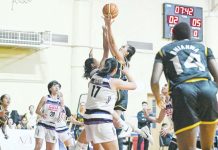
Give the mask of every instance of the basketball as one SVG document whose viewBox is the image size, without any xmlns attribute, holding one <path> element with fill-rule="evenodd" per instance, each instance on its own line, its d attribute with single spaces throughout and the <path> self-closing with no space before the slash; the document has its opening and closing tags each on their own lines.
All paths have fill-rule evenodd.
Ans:
<svg viewBox="0 0 218 150">
<path fill-rule="evenodd" d="M 117 17 L 119 11 L 117 5 L 113 3 L 109 3 L 109 4 L 104 5 L 103 10 L 102 9 L 103 14 L 105 17 L 109 17 L 111 14 L 112 19 L 116 17 Z"/>
</svg>

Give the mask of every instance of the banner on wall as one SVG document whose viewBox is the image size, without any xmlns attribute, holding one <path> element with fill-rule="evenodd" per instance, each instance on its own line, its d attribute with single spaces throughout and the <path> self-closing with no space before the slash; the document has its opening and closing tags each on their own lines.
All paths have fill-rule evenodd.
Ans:
<svg viewBox="0 0 218 150">
<path fill-rule="evenodd" d="M 2 133 L 0 129 L 0 145 L 1 149 L 0 150 L 33 150 L 35 145 L 35 141 L 34 134 L 35 130 L 29 130 L 11 129 L 6 130 L 8 131 L 9 138 L 7 139 L 5 139 L 3 134 Z M 44 141 L 42 148 L 43 149 L 45 149 L 45 143 Z M 58 150 L 58 144 L 56 144 L 56 149 Z"/>
</svg>

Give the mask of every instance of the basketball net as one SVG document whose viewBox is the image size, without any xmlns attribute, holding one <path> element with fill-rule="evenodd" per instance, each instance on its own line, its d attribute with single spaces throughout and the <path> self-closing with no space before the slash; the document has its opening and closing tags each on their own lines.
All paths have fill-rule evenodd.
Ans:
<svg viewBox="0 0 218 150">
<path fill-rule="evenodd" d="M 12 6 L 11 10 L 15 9 L 14 8 L 14 4 L 27 4 L 33 1 L 31 0 L 12 0 Z"/>
</svg>

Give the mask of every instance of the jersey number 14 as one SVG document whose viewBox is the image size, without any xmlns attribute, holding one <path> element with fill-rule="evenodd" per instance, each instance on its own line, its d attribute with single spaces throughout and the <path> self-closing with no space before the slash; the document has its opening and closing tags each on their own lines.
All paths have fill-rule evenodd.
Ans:
<svg viewBox="0 0 218 150">
<path fill-rule="evenodd" d="M 197 68 L 201 71 L 205 71 L 205 66 L 202 64 L 200 54 L 190 53 L 190 54 L 184 63 L 184 67 L 187 68 Z M 173 62 L 175 70 L 176 70 L 177 74 L 178 75 L 182 73 L 183 73 L 183 69 L 178 56 L 176 56 L 170 60 Z"/>
</svg>

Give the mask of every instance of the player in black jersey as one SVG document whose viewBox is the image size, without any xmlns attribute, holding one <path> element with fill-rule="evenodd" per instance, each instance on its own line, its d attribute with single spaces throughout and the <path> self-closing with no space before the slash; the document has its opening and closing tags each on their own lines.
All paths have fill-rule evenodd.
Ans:
<svg viewBox="0 0 218 150">
<path fill-rule="evenodd" d="M 177 137 L 178 146 L 180 150 L 196 150 L 196 129 L 199 125 L 200 129 L 201 145 L 203 150 L 211 150 L 213 146 L 213 140 L 215 135 L 216 125 L 218 121 L 217 89 L 218 77 L 218 70 L 216 62 L 211 49 L 202 44 L 191 39 L 191 32 L 188 24 L 183 22 L 176 25 L 173 29 L 173 39 L 175 41 L 161 48 L 161 49 L 157 54 L 155 59 L 151 81 L 151 87 L 158 104 L 161 108 L 163 106 L 161 102 L 159 90 L 159 82 L 162 72 L 164 73 L 169 85 L 170 94 L 173 104 L 173 120 L 175 133 Z M 214 81 L 211 80 L 210 73 L 212 74 Z"/>
<path fill-rule="evenodd" d="M 104 18 L 107 31 L 108 35 L 108 43 L 110 51 L 113 57 L 115 57 L 118 62 L 118 68 L 116 73 L 114 77 L 117 78 L 119 78 L 125 81 L 127 80 L 126 76 L 122 73 L 123 68 L 125 67 L 129 67 L 129 62 L 134 54 L 135 54 L 135 47 L 134 47 L 130 45 L 126 45 L 122 46 L 119 50 L 114 39 L 112 32 L 111 25 L 113 22 L 110 17 L 108 18 Z M 118 100 L 115 105 L 115 109 L 121 116 L 122 111 L 126 111 L 128 102 L 128 91 L 124 90 L 120 90 Z"/>
</svg>

